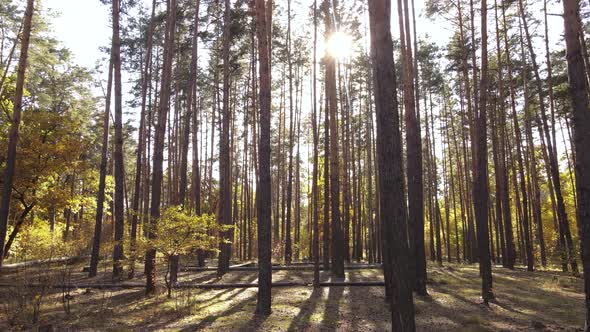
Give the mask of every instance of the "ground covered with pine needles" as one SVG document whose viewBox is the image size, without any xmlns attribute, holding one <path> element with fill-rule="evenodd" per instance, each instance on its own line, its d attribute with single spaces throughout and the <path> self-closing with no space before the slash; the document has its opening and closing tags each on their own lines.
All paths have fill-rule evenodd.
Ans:
<svg viewBox="0 0 590 332">
<path fill-rule="evenodd" d="M 102 283 L 111 284 L 109 265 L 103 263 L 100 276 L 89 280 L 82 271 L 83 265 L 77 264 L 61 267 L 20 269 L 5 271 L 0 278 L 0 301 L 2 305 L 0 316 L 0 330 L 39 329 L 72 330 L 114 330 L 243 331 L 390 331 L 390 312 L 384 301 L 384 287 L 335 287 L 314 289 L 310 287 L 283 287 L 273 289 L 273 312 L 269 317 L 261 318 L 253 315 L 256 305 L 256 288 L 224 289 L 220 290 L 176 289 L 168 299 L 164 290 L 155 296 L 146 297 L 142 288 L 120 289 L 76 289 L 69 291 L 52 288 L 26 287 L 32 283 L 49 285 Z M 477 265 L 445 264 L 444 267 L 429 265 L 428 297 L 415 297 L 417 329 L 421 331 L 535 331 L 582 331 L 584 314 L 582 280 L 557 271 L 527 272 L 521 269 L 511 270 L 494 267 L 494 291 L 498 300 L 489 307 L 482 306 L 480 296 L 480 282 Z M 180 282 L 185 283 L 248 283 L 256 281 L 256 271 L 232 271 L 218 279 L 215 271 L 185 272 L 180 273 Z M 274 271 L 273 282 L 290 281 L 312 282 L 313 271 Z M 350 281 L 382 281 L 382 273 L 379 269 L 347 270 L 346 279 Z M 144 277 L 138 276 L 126 284 L 141 283 Z M 322 271 L 322 281 L 330 281 L 329 273 Z M 163 276 L 158 280 L 163 284 Z"/>
</svg>

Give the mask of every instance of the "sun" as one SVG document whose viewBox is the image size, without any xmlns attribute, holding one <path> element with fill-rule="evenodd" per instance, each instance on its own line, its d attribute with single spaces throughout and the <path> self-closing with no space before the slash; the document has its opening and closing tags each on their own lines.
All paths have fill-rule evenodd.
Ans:
<svg viewBox="0 0 590 332">
<path fill-rule="evenodd" d="M 344 32 L 340 31 L 335 31 L 337 32 L 332 33 L 326 42 L 325 49 L 326 54 L 338 60 L 343 60 L 348 58 L 352 55 L 354 42 L 352 36 Z"/>
</svg>

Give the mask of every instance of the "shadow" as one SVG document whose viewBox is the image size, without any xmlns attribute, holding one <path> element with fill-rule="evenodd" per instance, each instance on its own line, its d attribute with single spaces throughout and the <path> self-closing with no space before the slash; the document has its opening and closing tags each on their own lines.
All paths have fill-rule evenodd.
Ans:
<svg viewBox="0 0 590 332">
<path fill-rule="evenodd" d="M 477 319 L 471 318 L 474 313 L 464 313 L 458 314 L 455 308 L 444 306 L 437 301 L 433 301 L 428 304 L 432 307 L 428 314 L 430 319 L 436 319 L 437 317 L 433 316 L 433 312 L 436 312 L 439 317 L 446 319 L 450 322 L 446 324 L 442 321 L 438 321 L 437 330 L 443 331 L 442 330 L 454 331 L 458 330 L 475 331 L 493 331 L 489 328 L 481 324 L 489 320 L 487 319 L 480 321 Z M 477 304 L 469 302 L 474 306 Z M 420 329 L 419 324 L 416 328 Z M 452 324 L 455 324 L 459 326 L 451 325 Z M 445 326 L 448 324 L 451 326 Z"/>
<path fill-rule="evenodd" d="M 209 306 L 213 306 L 222 302 L 230 301 L 239 295 L 243 293 L 249 289 L 247 288 L 230 288 L 232 289 L 227 289 L 220 292 L 212 296 L 205 300 L 192 302 L 192 306 L 201 305 L 193 308 L 195 310 L 199 310 Z M 221 298 L 223 295 L 231 293 L 231 295 L 223 299 L 214 302 L 210 302 L 216 299 Z M 245 281 L 248 283 L 253 282 L 256 278 L 256 276 L 252 276 L 249 280 Z M 209 292 L 211 290 L 205 290 L 205 292 Z"/>
<path fill-rule="evenodd" d="M 134 290 L 117 290 L 123 292 L 115 295 L 108 295 L 108 301 L 116 303 L 123 303 L 130 304 L 145 299 L 145 290 L 142 288 Z M 103 292 L 107 293 L 110 291 L 99 291 L 93 290 L 89 292 L 87 290 L 86 292 L 77 296 L 79 298 L 84 296 L 89 297 L 83 301 L 80 301 L 76 304 L 95 304 L 96 299 L 91 296 L 86 295 L 92 295 L 99 294 L 99 292 Z"/>
<path fill-rule="evenodd" d="M 350 298 L 349 303 L 351 314 L 352 316 L 350 320 L 351 324 L 351 330 L 359 331 L 360 330 L 370 330 L 385 331 L 391 329 L 391 313 L 388 305 L 385 299 L 385 294 L 384 287 L 349 287 Z M 375 324 L 372 326 L 366 326 L 371 324 Z M 355 278 L 358 280 L 366 280 Z"/>
<path fill-rule="evenodd" d="M 452 297 L 465 304 L 472 306 L 476 306 L 479 304 L 466 298 L 456 293 L 441 287 L 437 287 L 435 291 L 439 293 L 445 294 Z M 432 303 L 437 303 L 434 301 L 432 301 Z"/>
<path fill-rule="evenodd" d="M 496 300 L 495 300 L 491 302 L 491 303 L 507 311 L 521 315 L 528 316 L 532 316 L 521 311 L 516 309 L 512 306 L 506 303 Z"/>
<path fill-rule="evenodd" d="M 213 279 L 217 278 L 216 273 L 207 271 L 207 272 L 195 274 L 196 273 L 185 273 L 183 272 L 179 273 L 179 279 L 183 283 L 202 283 L 206 281 L 215 280 Z"/>
<path fill-rule="evenodd" d="M 187 326 L 179 331 L 196 331 L 204 329 L 212 325 L 215 321 L 221 317 L 229 316 L 242 311 L 248 304 L 256 299 L 256 293 L 254 295 L 246 298 L 224 311 L 217 314 L 213 315 L 207 317 L 197 324 Z"/>
<path fill-rule="evenodd" d="M 329 290 L 328 298 L 326 302 L 322 323 L 322 330 L 333 331 L 337 329 L 338 325 L 340 310 L 340 300 L 342 297 L 345 287 L 331 286 Z M 343 280 L 340 278 L 335 280 L 331 277 L 331 281 L 338 281 Z"/>
<path fill-rule="evenodd" d="M 311 327 L 309 325 L 311 316 L 315 310 L 319 301 L 320 301 L 322 292 L 322 288 L 315 288 L 310 296 L 302 306 L 298 314 L 291 322 L 290 326 L 288 327 L 288 331 L 300 331 Z"/>
<path fill-rule="evenodd" d="M 258 331 L 262 325 L 268 318 L 268 316 L 253 314 L 252 315 L 252 316 L 245 326 L 237 330 L 238 331 L 243 332 Z"/>
</svg>

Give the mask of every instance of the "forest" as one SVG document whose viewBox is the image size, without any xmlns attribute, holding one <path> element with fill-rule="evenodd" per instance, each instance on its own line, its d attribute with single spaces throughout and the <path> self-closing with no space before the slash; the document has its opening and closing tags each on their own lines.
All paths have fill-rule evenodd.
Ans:
<svg viewBox="0 0 590 332">
<path fill-rule="evenodd" d="M 95 50 L 101 57 L 93 68 L 78 64 L 76 47 L 67 48 L 51 24 L 56 14 L 45 6 L 52 0 L 0 0 L 0 330 L 298 331 L 590 331 L 590 38 L 590 1 L 573 0 L 92 0 L 107 10 L 108 43 Z M 71 24 L 72 31 L 100 28 Z"/>
</svg>

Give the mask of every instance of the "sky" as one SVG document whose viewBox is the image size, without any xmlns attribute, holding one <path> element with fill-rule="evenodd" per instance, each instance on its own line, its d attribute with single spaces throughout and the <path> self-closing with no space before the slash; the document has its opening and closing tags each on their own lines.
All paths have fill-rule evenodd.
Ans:
<svg viewBox="0 0 590 332">
<path fill-rule="evenodd" d="M 105 55 L 99 51 L 99 47 L 108 45 L 110 38 L 111 32 L 109 24 L 109 7 L 101 4 L 99 0 L 44 0 L 43 5 L 45 8 L 51 10 L 57 14 L 52 20 L 55 37 L 59 40 L 63 42 L 65 46 L 71 50 L 74 56 L 74 60 L 78 64 L 90 68 L 94 67 L 97 61 Z"/>
<path fill-rule="evenodd" d="M 107 46 L 110 42 L 111 31 L 110 22 L 110 7 L 102 4 L 99 0 L 44 0 L 42 3 L 44 8 L 51 11 L 55 14 L 51 21 L 55 37 L 71 50 L 75 63 L 88 68 L 94 68 L 99 60 L 105 56 L 99 49 L 102 46 Z M 451 35 L 450 25 L 444 19 L 438 18 L 434 21 L 423 16 L 424 0 L 415 0 L 417 19 L 417 31 L 419 38 L 428 35 L 429 39 L 442 46 L 446 45 Z M 563 29 L 563 21 L 560 16 L 549 16 L 550 44 L 552 49 L 563 48 L 561 36 Z M 535 18 L 542 20 L 542 1 L 530 1 L 529 10 Z M 392 1 L 392 29 L 393 39 L 398 38 L 398 27 L 396 1 Z M 293 6 L 294 13 L 301 19 L 305 19 L 306 15 L 298 14 L 299 8 L 308 8 L 312 0 L 295 0 Z M 490 37 L 493 38 L 495 34 L 495 28 L 493 19 L 494 11 L 490 6 L 488 20 Z M 544 45 L 539 37 L 534 43 L 538 54 L 537 59 L 544 59 Z M 123 72 L 124 92 L 124 100 L 130 99 L 129 89 L 132 85 L 124 83 L 130 76 Z M 549 12 L 553 14 L 561 13 L 560 4 L 554 4 L 549 6 Z M 490 52 L 494 52 L 496 46 L 491 42 L 488 47 Z M 540 25 L 536 33 L 540 35 L 545 34 Z M 131 112 L 131 121 L 136 122 L 137 115 Z M 102 90 L 96 89 L 95 94 L 102 95 Z M 143 0 L 147 9 L 150 5 L 147 0 Z M 564 144 L 558 144 L 561 151 Z M 365 21 L 369 18 L 365 17 L 361 20 Z M 438 148 L 440 154 L 442 149 Z M 135 113 L 140 113 L 137 109 Z"/>
<path fill-rule="evenodd" d="M 111 33 L 109 22 L 110 11 L 108 6 L 101 4 L 99 0 L 43 0 L 43 6 L 57 14 L 52 20 L 53 28 L 56 37 L 64 43 L 72 52 L 77 64 L 90 68 L 94 67 L 97 61 L 104 56 L 99 50 L 99 47 L 108 45 Z M 423 17 L 422 12 L 424 1 L 416 0 L 416 6 L 418 35 L 423 36 L 428 34 L 431 39 L 443 44 L 447 42 L 450 36 L 450 31 L 445 23 L 440 19 L 434 22 Z M 550 33 L 553 47 L 559 39 L 560 34 L 563 29 L 563 24 L 560 18 L 555 16 L 549 16 Z M 392 8 L 392 26 L 394 38 L 397 34 L 396 8 Z M 307 5 L 311 0 L 296 1 L 295 8 Z M 538 13 L 539 8 L 530 8 L 536 18 L 542 18 L 541 13 Z M 559 8 L 553 5 L 551 12 L 559 12 Z M 491 33 L 494 27 L 490 27 Z"/>
</svg>

